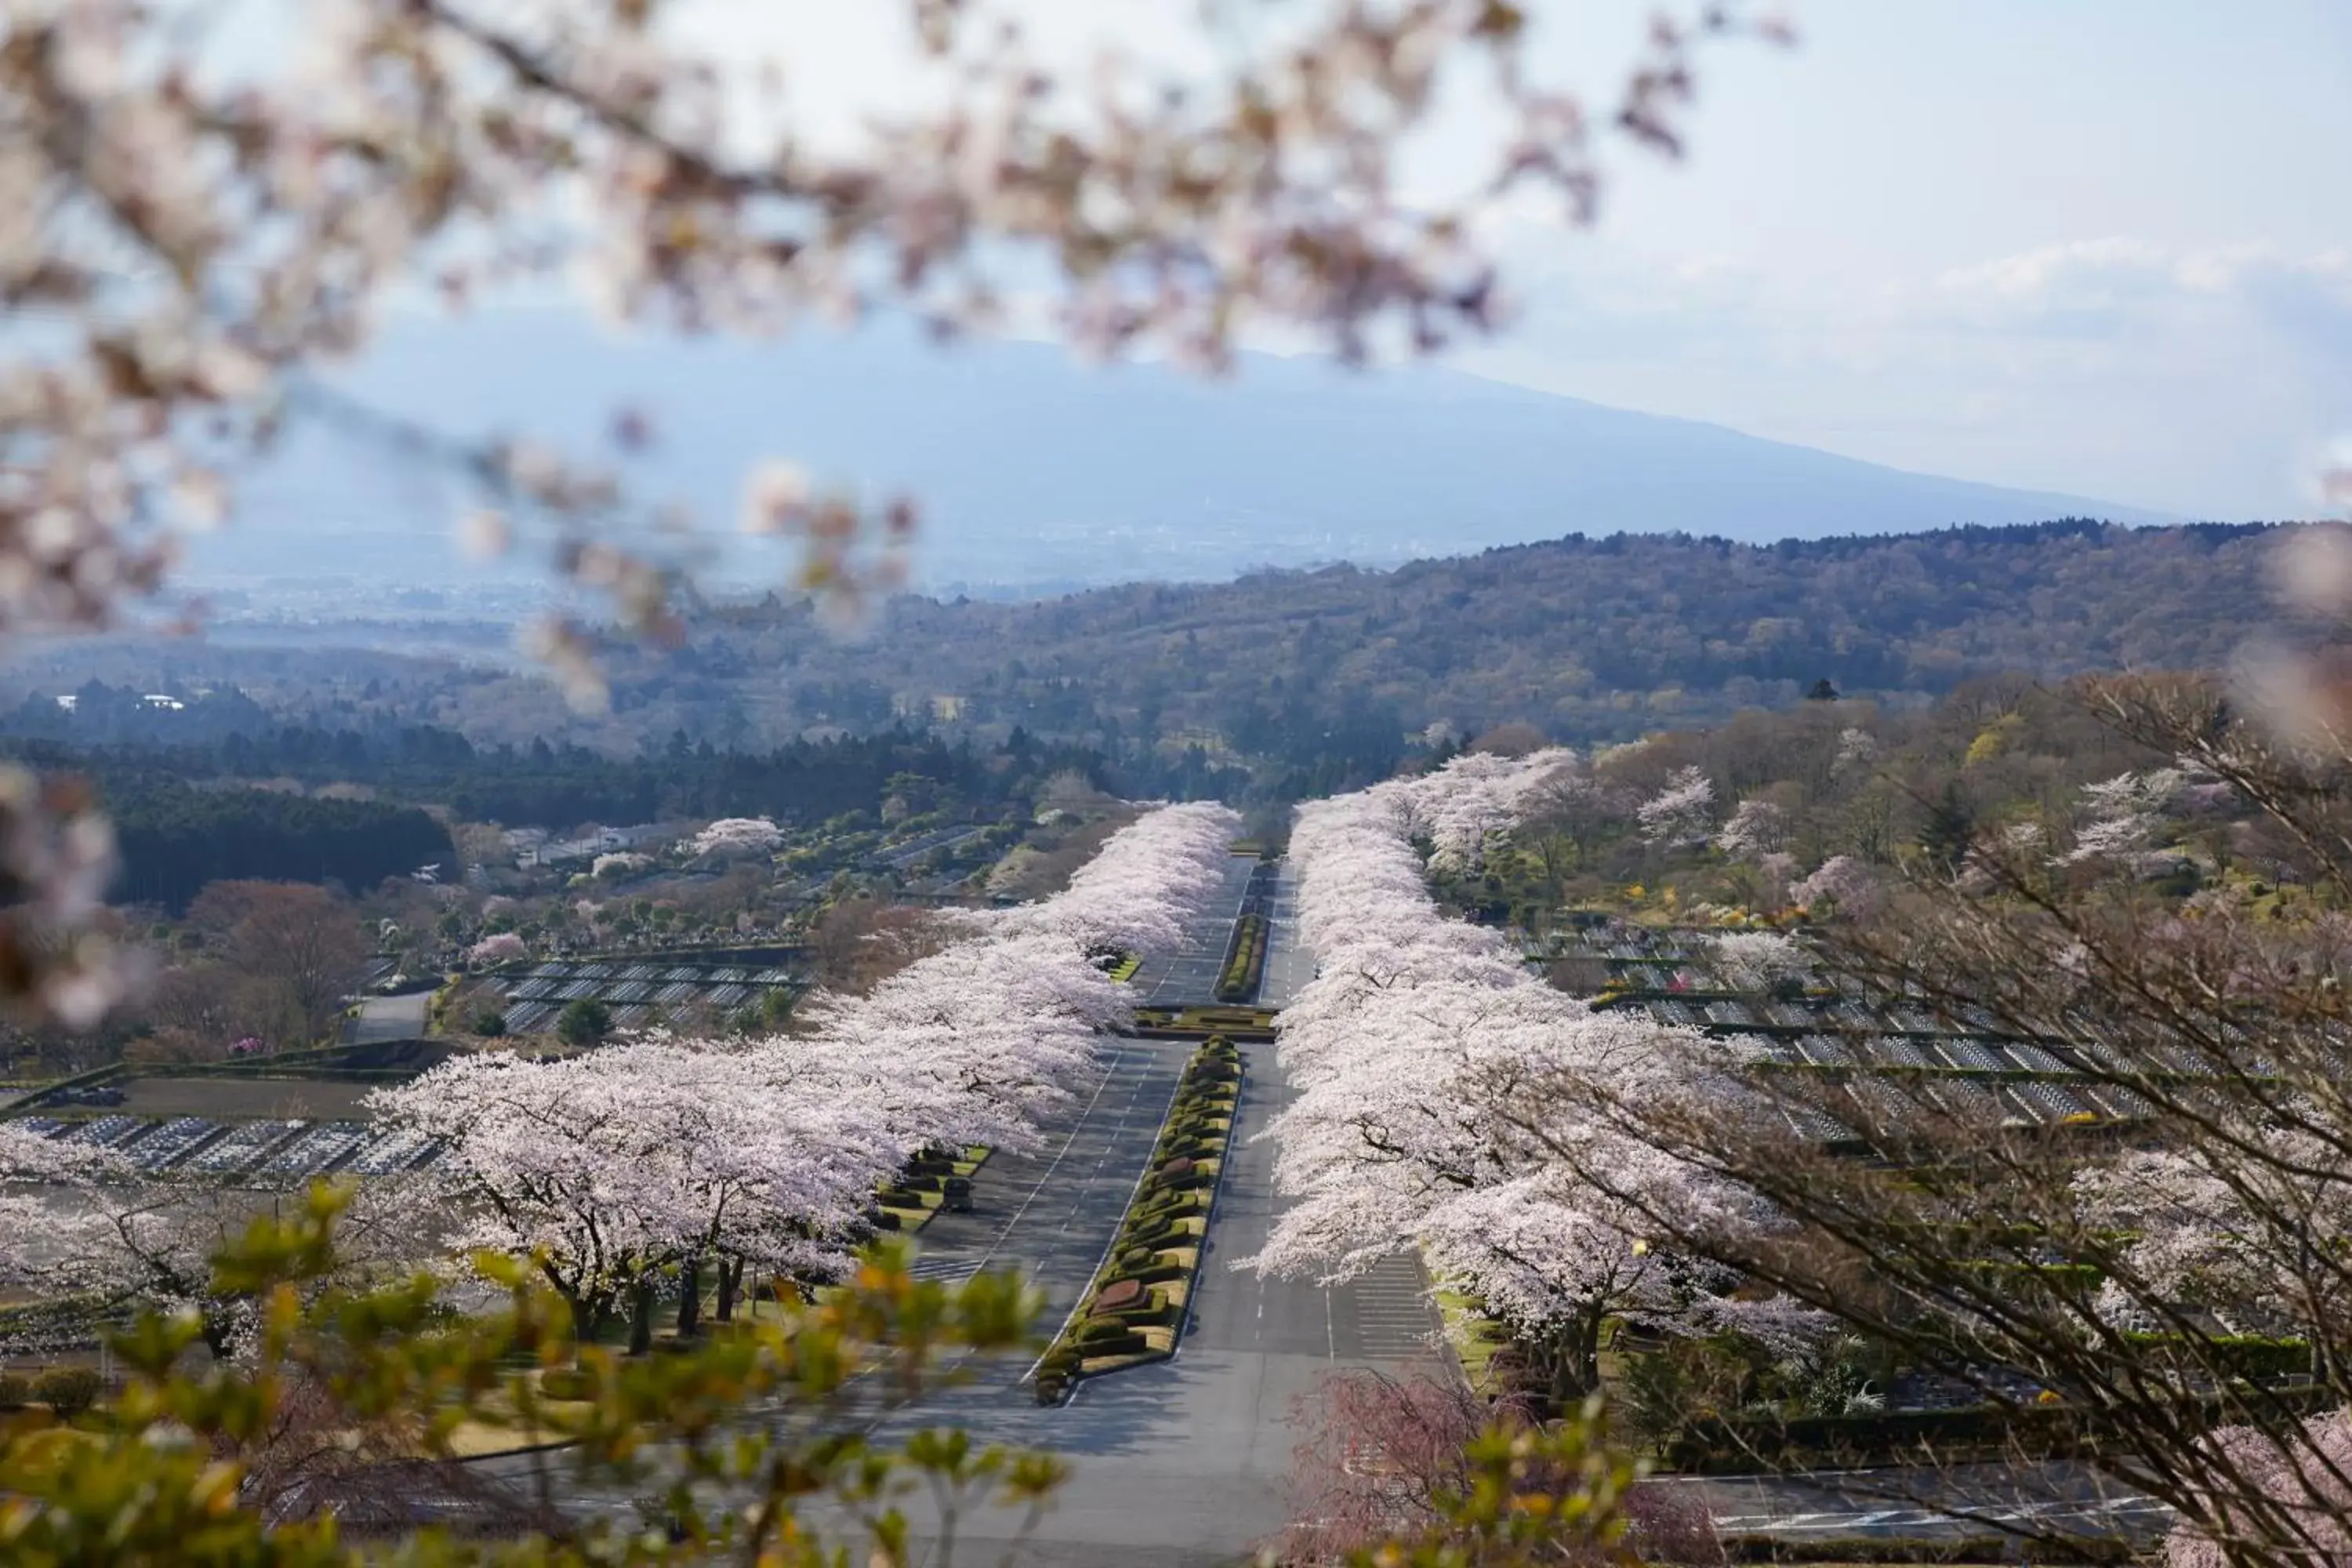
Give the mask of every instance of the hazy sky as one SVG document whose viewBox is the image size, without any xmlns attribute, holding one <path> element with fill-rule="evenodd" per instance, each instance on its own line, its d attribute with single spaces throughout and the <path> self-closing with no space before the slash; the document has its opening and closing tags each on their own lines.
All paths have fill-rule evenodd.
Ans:
<svg viewBox="0 0 2352 1568">
<path fill-rule="evenodd" d="M 1506 242 L 1524 313 L 1507 340 L 1461 356 L 1466 369 L 1604 402 L 1694 417 L 1906 467 L 2215 517 L 2307 514 L 2309 473 L 2331 440 L 2352 431 L 2352 218 L 2344 198 L 2352 138 L 2352 7 L 2319 0 L 1786 0 L 1804 41 L 1794 52 L 1726 43 L 1706 52 L 1691 160 L 1675 166 L 1619 148 L 1603 223 L 1580 235 L 1529 218 Z M 780 47 L 804 104 L 829 114 L 901 89 L 894 6 L 867 0 L 696 0 L 698 26 Z M 1544 56 L 1557 75 L 1604 97 L 1630 58 L 1647 4 L 1538 0 Z M 1115 36 L 1174 58 L 1192 0 L 1027 0 L 1049 37 Z M 1466 112 L 1427 150 L 1431 168 L 1465 167 L 1480 127 Z"/>
</svg>

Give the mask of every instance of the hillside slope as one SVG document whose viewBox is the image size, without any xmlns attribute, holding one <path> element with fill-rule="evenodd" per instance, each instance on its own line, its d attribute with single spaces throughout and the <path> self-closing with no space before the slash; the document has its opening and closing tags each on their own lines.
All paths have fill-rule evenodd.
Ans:
<svg viewBox="0 0 2352 1568">
<path fill-rule="evenodd" d="M 1710 719 L 1743 706 L 1790 702 L 1819 679 L 1853 695 L 1930 696 L 1977 674 L 2012 670 L 2053 679 L 2089 668 L 2223 667 L 2250 634 L 2276 616 L 2266 563 L 2274 529 L 2208 526 L 2131 531 L 2085 521 L 1755 547 L 1673 535 L 1559 540 L 1373 573 L 1352 568 L 1253 575 L 1225 585 L 1132 585 L 1016 605 L 901 599 L 870 637 L 846 647 L 826 639 L 796 605 L 736 611 L 698 627 L 690 647 L 667 664 L 625 659 L 629 682 L 711 679 L 744 701 L 803 722 L 858 722 L 854 703 L 951 695 L 963 720 L 1126 740 L 1205 730 L 1243 752 L 1274 751 L 1282 734 L 1363 724 L 1380 731 L 1528 720 L 1566 739 L 1609 739 Z"/>
</svg>

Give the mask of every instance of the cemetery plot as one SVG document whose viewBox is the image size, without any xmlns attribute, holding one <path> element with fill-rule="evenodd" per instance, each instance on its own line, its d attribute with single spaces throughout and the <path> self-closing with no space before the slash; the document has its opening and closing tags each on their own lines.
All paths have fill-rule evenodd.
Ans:
<svg viewBox="0 0 2352 1568">
<path fill-rule="evenodd" d="M 362 1122 L 338 1121 L 313 1125 L 281 1145 L 261 1163 L 255 1173 L 266 1179 L 303 1181 L 332 1172 L 367 1142 L 371 1130 Z"/>
<path fill-rule="evenodd" d="M 298 1121 L 268 1121 L 240 1124 L 187 1161 L 187 1169 L 203 1174 L 222 1175 L 239 1174 L 264 1157 L 274 1146 L 300 1131 L 308 1124 Z"/>
<path fill-rule="evenodd" d="M 797 992 L 801 984 L 786 966 L 671 961 L 583 960 L 515 966 L 489 976 L 510 1035 L 551 1029 L 565 1005 L 592 999 L 607 1006 L 620 1029 L 646 1026 L 689 1007 L 701 1006 L 731 1010 L 758 1005 L 772 991 Z"/>
<path fill-rule="evenodd" d="M 1581 962 L 1587 974 L 1604 977 L 1591 1001 L 1598 1009 L 1638 1009 L 1659 1022 L 1743 1042 L 1788 1070 L 1833 1073 L 1856 1085 L 1875 1073 L 1926 1079 L 1952 1111 L 2016 1124 L 2079 1124 L 2138 1120 L 2148 1113 L 2146 1103 L 2128 1090 L 2090 1086 L 2063 1058 L 2039 1043 L 1999 1035 L 1984 1015 L 1946 1016 L 1912 996 L 1872 997 L 1842 994 L 1811 974 L 1786 977 L 1766 987 L 1751 977 L 1727 973 L 1714 931 L 1590 927 L 1553 936 L 1547 957 Z M 1819 1112 L 1789 1110 L 1801 1134 L 1836 1140 L 1844 1131 Z"/>
<path fill-rule="evenodd" d="M 362 1175 L 386 1175 L 417 1169 L 430 1163 L 440 1152 L 438 1144 L 428 1136 L 412 1131 L 388 1131 L 377 1134 L 350 1163 L 346 1169 Z"/>
<path fill-rule="evenodd" d="M 228 1131 L 224 1124 L 205 1118 L 183 1117 L 172 1120 L 154 1131 L 138 1140 L 129 1154 L 133 1164 L 144 1173 L 159 1173 L 176 1166 L 206 1143 Z"/>
<path fill-rule="evenodd" d="M 17 1124 L 62 1142 L 121 1150 L 133 1166 L 143 1173 L 289 1184 L 342 1170 L 366 1175 L 396 1173 L 429 1164 L 441 1152 L 435 1141 L 417 1134 L 378 1130 L 361 1121 L 346 1120 L 321 1121 L 289 1117 L 232 1123 L 194 1115 L 163 1120 L 115 1114 L 79 1123 L 53 1118 L 28 1118 Z"/>
</svg>

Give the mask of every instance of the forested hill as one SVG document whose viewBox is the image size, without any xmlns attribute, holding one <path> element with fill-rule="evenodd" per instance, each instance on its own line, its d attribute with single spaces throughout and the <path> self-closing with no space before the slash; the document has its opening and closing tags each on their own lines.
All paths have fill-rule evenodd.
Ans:
<svg viewBox="0 0 2352 1568">
<path fill-rule="evenodd" d="M 377 651 L 335 650 L 329 681 L 318 648 L 171 645 L 108 649 L 114 679 L 167 682 L 110 690 L 52 655 L 0 731 L 77 748 L 222 747 L 286 724 L 368 735 L 369 755 L 260 753 L 187 760 L 194 776 L 333 773 L 504 822 L 637 818 L 656 803 L 605 799 L 624 786 L 683 815 L 777 807 L 728 772 L 746 768 L 790 800 L 830 799 L 826 787 L 781 788 L 803 764 L 867 797 L 889 773 L 929 765 L 856 748 L 907 721 L 988 753 L 1021 732 L 1131 795 L 1233 795 L 1247 782 L 1277 799 L 1319 795 L 1386 775 L 1414 735 L 1438 724 L 1455 735 L 1517 721 L 1583 744 L 1717 722 L 1742 708 L 1787 706 L 1825 679 L 1846 696 L 1923 702 L 1977 675 L 2016 671 L 2044 679 L 2116 668 L 2221 668 L 2254 632 L 2279 622 L 2269 562 L 2284 529 L 2260 525 L 2136 530 L 2067 520 L 2037 525 L 1753 545 L 1675 535 L 1579 536 L 1374 572 L 1349 567 L 1255 574 L 1221 584 L 1136 584 L 1019 604 L 899 598 L 864 637 L 843 641 L 803 603 L 773 598 L 698 612 L 682 647 L 653 649 L 614 636 L 602 652 L 614 693 L 609 712 L 580 716 L 541 674 L 400 655 L 397 622 L 345 628 Z M 472 746 L 461 767 L 396 739 L 408 727 Z M 624 758 L 667 764 L 603 777 Z M 551 766 L 530 762 L 541 740 L 556 748 Z M 511 628 L 483 626 L 483 637 L 502 647 Z M 140 692 L 184 692 L 159 707 Z M 573 766 L 567 746 L 597 753 Z"/>
<path fill-rule="evenodd" d="M 793 671 L 792 689 L 837 693 L 846 687 L 955 695 L 968 721 L 1013 722 L 1050 734 L 1171 737 L 1196 727 L 1248 753 L 1276 750 L 1279 735 L 1340 726 L 1409 730 L 1442 721 L 1460 730 L 1525 719 L 1570 741 L 1621 737 L 1789 700 L 1824 678 L 1847 694 L 1940 693 L 1972 675 L 2010 669 L 2044 677 L 2119 667 L 2216 668 L 2273 612 L 2266 560 L 2280 530 L 2262 525 L 2129 530 L 2071 519 L 2036 525 L 1752 545 L 1676 535 L 1565 539 L 1374 573 L 1349 568 L 1255 574 L 1223 585 L 1130 585 L 1023 605 L 900 600 L 875 636 L 848 647 L 825 640 L 803 607 L 772 603 L 702 624 L 684 660 L 705 674 Z"/>
</svg>

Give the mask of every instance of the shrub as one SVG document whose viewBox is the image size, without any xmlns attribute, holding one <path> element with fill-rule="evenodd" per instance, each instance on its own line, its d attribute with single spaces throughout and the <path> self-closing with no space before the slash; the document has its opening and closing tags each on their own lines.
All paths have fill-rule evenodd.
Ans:
<svg viewBox="0 0 2352 1568">
<path fill-rule="evenodd" d="M 94 1368 L 60 1365 L 43 1373 L 32 1384 L 34 1398 L 47 1405 L 60 1417 L 68 1419 L 89 1410 L 97 1402 L 102 1391 L 102 1382 Z"/>
<path fill-rule="evenodd" d="M 1060 1403 L 1066 1394 L 1067 1385 L 1066 1380 L 1061 1377 L 1049 1377 L 1041 1372 L 1033 1384 L 1033 1394 L 1038 1405 L 1050 1406 Z"/>
<path fill-rule="evenodd" d="M 19 1373 L 0 1373 L 0 1408 L 21 1408 L 32 1401 L 31 1381 Z"/>
<path fill-rule="evenodd" d="M 504 1013 L 489 1008 L 483 1008 L 476 1014 L 472 1025 L 472 1031 L 478 1037 L 493 1038 L 503 1037 L 507 1029 L 507 1021 Z"/>
<path fill-rule="evenodd" d="M 557 1017 L 557 1033 L 565 1043 L 576 1047 L 584 1047 L 599 1043 L 611 1032 L 613 1026 L 611 1014 L 603 1003 L 591 997 L 570 1002 Z"/>
<path fill-rule="evenodd" d="M 542 1397 L 552 1400 L 579 1401 L 593 1399 L 597 1393 L 596 1380 L 590 1374 L 578 1369 L 559 1367 L 547 1370 L 541 1376 L 540 1391 Z"/>
<path fill-rule="evenodd" d="M 1118 1258 L 1118 1264 L 1129 1273 L 1154 1266 L 1158 1261 L 1159 1256 L 1154 1250 L 1145 1247 L 1136 1247 L 1122 1250 Z"/>
<path fill-rule="evenodd" d="M 1125 1339 L 1132 1331 L 1124 1321 L 1115 1318 L 1106 1318 L 1087 1321 L 1078 1328 L 1076 1336 L 1077 1345 L 1085 1354 L 1117 1353 L 1098 1349 L 1100 1345 L 1109 1341 Z"/>
<path fill-rule="evenodd" d="M 1111 1334 L 1086 1342 L 1084 1348 L 1087 1357 L 1112 1356 L 1139 1353 L 1150 1349 L 1149 1343 L 1141 1333 L 1129 1329 L 1123 1323 L 1115 1325 L 1115 1331 Z"/>
</svg>

